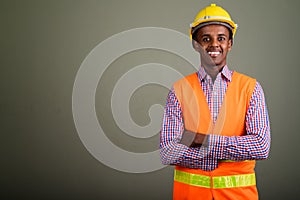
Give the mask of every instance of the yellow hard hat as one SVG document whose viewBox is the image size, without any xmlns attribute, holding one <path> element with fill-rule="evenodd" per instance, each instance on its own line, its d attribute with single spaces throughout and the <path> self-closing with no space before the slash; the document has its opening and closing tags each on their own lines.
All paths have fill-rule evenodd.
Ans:
<svg viewBox="0 0 300 200">
<path fill-rule="evenodd" d="M 206 7 L 199 12 L 196 16 L 194 20 L 190 25 L 190 37 L 192 38 L 193 33 L 200 28 L 206 25 L 211 24 L 220 24 L 225 26 L 229 28 L 232 32 L 232 38 L 235 35 L 238 25 L 233 22 L 229 14 L 226 10 L 221 7 L 216 5 L 217 4 L 210 4 L 212 5 Z"/>
</svg>

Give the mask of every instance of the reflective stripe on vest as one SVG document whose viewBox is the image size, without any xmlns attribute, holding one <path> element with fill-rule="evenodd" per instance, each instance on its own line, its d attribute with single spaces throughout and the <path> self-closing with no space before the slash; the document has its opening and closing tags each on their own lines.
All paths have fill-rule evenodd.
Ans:
<svg viewBox="0 0 300 200">
<path fill-rule="evenodd" d="M 224 188 L 243 187 L 248 186 L 255 186 L 256 184 L 256 180 L 255 175 L 254 173 L 250 174 L 235 175 L 227 176 L 220 176 L 212 177 L 212 183 L 211 181 L 211 177 L 203 175 L 195 174 L 190 173 L 177 170 L 175 170 L 174 176 L 174 180 L 185 184 L 202 187 L 209 188 L 213 188 L 217 189 Z"/>
</svg>

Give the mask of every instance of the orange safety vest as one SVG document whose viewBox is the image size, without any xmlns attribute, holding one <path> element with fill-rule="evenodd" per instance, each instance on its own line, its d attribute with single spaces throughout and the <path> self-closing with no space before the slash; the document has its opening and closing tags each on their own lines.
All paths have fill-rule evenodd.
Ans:
<svg viewBox="0 0 300 200">
<path fill-rule="evenodd" d="M 174 85 L 174 90 L 182 110 L 185 129 L 195 132 L 207 134 L 217 134 L 227 136 L 240 136 L 246 134 L 245 127 L 245 118 L 247 110 L 256 82 L 256 80 L 247 76 L 234 72 L 232 76 L 232 80 L 229 84 L 220 109 L 216 122 L 213 123 L 207 101 L 198 79 L 197 72 L 178 81 Z M 255 160 L 239 161 L 220 160 L 217 169 L 210 171 L 206 171 L 199 169 L 186 168 L 178 166 L 175 167 L 174 178 L 173 200 L 257 200 L 258 196 L 256 185 L 255 174 L 254 170 L 255 164 Z"/>
</svg>

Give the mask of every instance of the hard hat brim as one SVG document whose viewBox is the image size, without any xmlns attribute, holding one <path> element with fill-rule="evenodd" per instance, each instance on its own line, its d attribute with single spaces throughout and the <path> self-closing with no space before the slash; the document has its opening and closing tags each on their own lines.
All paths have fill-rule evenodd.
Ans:
<svg viewBox="0 0 300 200">
<path fill-rule="evenodd" d="M 234 21 L 223 19 L 225 20 L 218 18 L 219 19 L 213 18 L 209 18 L 196 22 L 192 22 L 194 23 L 190 24 L 190 36 L 191 36 L 198 30 L 204 26 L 212 24 L 217 24 L 222 25 L 228 28 L 232 31 L 233 36 L 233 38 L 235 34 L 237 29 L 238 25 L 233 22 Z"/>
<path fill-rule="evenodd" d="M 191 29 L 191 31 L 192 35 L 201 28 L 208 25 L 222 25 L 226 27 L 231 31 L 233 31 L 234 27 L 233 27 L 229 24 L 225 22 L 215 21 L 209 21 L 207 22 L 201 23 L 195 27 Z"/>
</svg>

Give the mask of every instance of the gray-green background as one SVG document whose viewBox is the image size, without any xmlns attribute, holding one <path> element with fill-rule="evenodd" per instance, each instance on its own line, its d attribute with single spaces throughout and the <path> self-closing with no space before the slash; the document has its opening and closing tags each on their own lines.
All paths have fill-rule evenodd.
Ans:
<svg viewBox="0 0 300 200">
<path fill-rule="evenodd" d="M 158 171 L 144 174 L 130 174 L 114 170 L 102 164 L 88 153 L 80 140 L 74 125 L 72 113 L 72 90 L 76 74 L 83 60 L 96 45 L 112 35 L 132 28 L 149 26 L 170 28 L 187 34 L 189 25 L 200 8 L 209 5 L 212 1 L 149 0 L 71 1 L 29 0 L 25 1 L 4 0 L 0 1 L 1 88 L 0 108 L 1 116 L 1 196 L 10 199 L 171 199 L 172 189 L 172 168 L 168 167 Z M 234 46 L 229 58 L 229 66 L 233 69 L 257 78 L 264 88 L 271 120 L 272 136 L 271 154 L 268 160 L 257 162 L 257 178 L 261 199 L 296 199 L 291 196 L 299 196 L 298 181 L 300 177 L 297 166 L 299 162 L 299 128 L 297 127 L 299 118 L 299 60 L 300 2 L 295 0 L 252 1 L 240 0 L 215 1 L 225 7 L 239 25 Z M 192 71 L 190 67 L 184 68 L 186 62 L 177 56 L 157 50 L 140 50 L 120 57 L 110 66 L 99 83 L 96 98 L 96 112 L 103 117 L 102 125 L 112 141 L 122 148 L 138 152 L 145 152 L 158 148 L 158 136 L 145 140 L 137 140 L 124 135 L 115 124 L 108 106 L 112 88 L 119 77 L 131 68 L 137 65 L 150 62 L 164 63 L 187 74 Z M 133 95 L 130 107 L 133 119 L 141 125 L 147 124 L 147 109 L 154 103 L 164 104 L 167 90 L 155 85 L 148 85 L 141 88 Z"/>
</svg>

